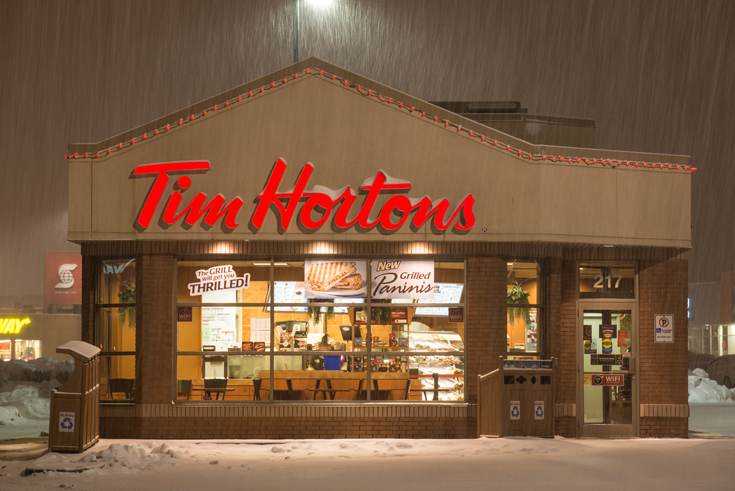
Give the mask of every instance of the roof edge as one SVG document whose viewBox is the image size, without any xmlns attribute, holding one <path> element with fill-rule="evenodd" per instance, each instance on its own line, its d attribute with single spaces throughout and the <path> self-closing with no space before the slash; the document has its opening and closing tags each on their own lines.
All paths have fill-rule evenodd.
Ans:
<svg viewBox="0 0 735 491">
<path fill-rule="evenodd" d="M 342 79 L 365 86 L 383 95 L 400 101 L 407 105 L 429 111 L 440 119 L 451 121 L 466 129 L 481 133 L 491 139 L 500 140 L 511 146 L 528 154 L 578 154 L 582 151 L 587 154 L 593 154 L 600 158 L 611 158 L 617 160 L 630 160 L 665 161 L 673 164 L 690 165 L 691 158 L 687 156 L 615 150 L 586 149 L 582 147 L 562 147 L 533 144 L 430 103 L 315 57 L 310 57 L 303 60 L 174 112 L 96 143 L 68 143 L 68 154 L 93 154 L 139 137 L 178 120 L 182 120 L 251 91 L 270 84 L 274 81 L 290 77 L 309 68 L 317 68 L 331 73 Z M 647 158 L 635 158 L 636 154 Z"/>
</svg>

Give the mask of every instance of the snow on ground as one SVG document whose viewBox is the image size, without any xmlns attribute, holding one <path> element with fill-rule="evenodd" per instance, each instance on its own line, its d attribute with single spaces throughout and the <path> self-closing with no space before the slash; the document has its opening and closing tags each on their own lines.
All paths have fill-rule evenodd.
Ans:
<svg viewBox="0 0 735 491">
<path fill-rule="evenodd" d="M 465 440 L 404 440 L 382 439 L 371 440 L 205 441 L 163 441 L 103 440 L 81 455 L 52 453 L 31 462 L 0 462 L 0 488 L 5 491 L 59 489 L 119 491 L 126 490 L 248 489 L 269 490 L 372 490 L 385 488 L 406 489 L 521 489 L 574 490 L 605 489 L 730 490 L 735 479 L 735 440 L 667 439 L 594 440 L 523 438 Z M 22 478 L 21 474 L 28 467 L 39 471 Z"/>
<path fill-rule="evenodd" d="M 715 381 L 710 379 L 706 371 L 700 368 L 688 372 L 689 403 L 703 403 L 722 402 L 735 403 L 735 391 L 719 384 Z"/>
<path fill-rule="evenodd" d="M 13 438 L 34 437 L 39 436 L 41 431 L 48 431 L 48 423 L 50 407 L 50 398 L 51 390 L 58 387 L 69 378 L 73 370 L 73 361 L 61 361 L 50 358 L 40 358 L 26 362 L 21 360 L 0 363 L 0 440 Z"/>
</svg>

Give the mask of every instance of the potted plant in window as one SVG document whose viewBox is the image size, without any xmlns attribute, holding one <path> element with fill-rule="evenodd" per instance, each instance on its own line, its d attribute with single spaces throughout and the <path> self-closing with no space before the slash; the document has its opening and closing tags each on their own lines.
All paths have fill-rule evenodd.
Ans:
<svg viewBox="0 0 735 491">
<path fill-rule="evenodd" d="M 129 327 L 135 327 L 136 323 L 135 310 L 136 295 L 134 286 L 127 285 L 123 290 L 118 293 L 118 298 L 121 305 L 118 315 L 120 322 L 124 325 L 127 323 Z"/>
<path fill-rule="evenodd" d="M 307 312 L 309 320 L 315 325 L 321 324 L 321 307 L 314 307 L 310 306 L 307 308 Z M 332 303 L 335 301 L 332 299 L 308 299 L 308 303 Z M 327 319 L 333 318 L 334 312 L 334 307 L 331 305 L 327 307 L 326 315 Z"/>
<path fill-rule="evenodd" d="M 528 298 L 531 292 L 526 291 L 518 285 L 507 288 L 507 299 L 509 305 L 514 304 L 516 305 L 507 309 L 508 313 L 508 321 L 511 325 L 515 323 L 516 319 L 523 319 L 525 327 L 530 326 L 530 308 L 519 306 L 517 304 L 529 304 Z"/>
</svg>

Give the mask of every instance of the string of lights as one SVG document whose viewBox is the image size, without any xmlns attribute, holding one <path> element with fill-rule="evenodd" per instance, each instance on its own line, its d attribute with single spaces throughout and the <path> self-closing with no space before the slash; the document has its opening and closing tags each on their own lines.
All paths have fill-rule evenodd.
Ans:
<svg viewBox="0 0 735 491">
<path fill-rule="evenodd" d="M 443 119 L 384 95 L 317 68 L 308 68 L 289 77 L 283 78 L 237 96 L 181 119 L 162 126 L 154 130 L 96 152 L 89 153 L 65 155 L 65 159 L 99 159 L 139 143 L 164 134 L 173 128 L 185 125 L 205 117 L 211 112 L 215 112 L 252 98 L 304 76 L 318 76 L 330 79 L 356 91 L 363 95 L 405 111 L 419 115 L 423 119 L 443 126 L 449 130 L 456 130 L 456 133 L 471 137 L 499 151 L 507 152 L 520 159 L 559 162 L 566 162 L 570 164 L 599 165 L 612 167 L 631 167 L 645 169 L 673 170 L 693 172 L 698 168 L 669 163 L 573 156 L 534 154 L 473 131 L 447 119 Z"/>
</svg>

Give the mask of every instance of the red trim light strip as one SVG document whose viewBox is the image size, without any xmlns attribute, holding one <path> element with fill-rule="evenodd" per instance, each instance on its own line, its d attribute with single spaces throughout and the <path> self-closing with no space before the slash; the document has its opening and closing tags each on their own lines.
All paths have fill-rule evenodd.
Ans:
<svg viewBox="0 0 735 491">
<path fill-rule="evenodd" d="M 260 88 L 230 99 L 194 114 L 185 119 L 181 119 L 171 124 L 185 125 L 205 116 L 209 110 L 216 111 L 230 106 L 240 102 L 245 98 L 251 98 L 268 90 L 279 87 L 291 80 L 297 79 L 301 75 L 321 76 L 334 81 L 343 87 L 353 89 L 364 96 L 373 98 L 378 102 L 397 106 L 397 108 L 412 113 L 416 112 L 416 117 L 427 118 L 428 122 L 436 122 L 446 128 L 457 129 L 453 132 L 458 135 L 462 133 L 500 151 L 504 148 L 513 155 L 520 159 L 533 160 L 537 159 L 564 162 L 571 164 L 600 165 L 613 168 L 622 167 L 633 167 L 640 170 L 649 168 L 694 172 L 698 168 L 667 163 L 620 160 L 585 157 L 575 157 L 538 154 L 533 154 L 465 128 L 458 124 L 445 119 L 441 119 L 389 97 L 386 98 L 372 90 L 316 68 L 306 69 L 292 76 L 277 80 Z M 98 159 L 131 146 L 140 140 L 148 140 L 160 134 L 164 134 L 170 129 L 170 123 L 159 128 L 105 149 L 94 152 L 81 154 L 65 155 L 65 159 Z"/>
</svg>

